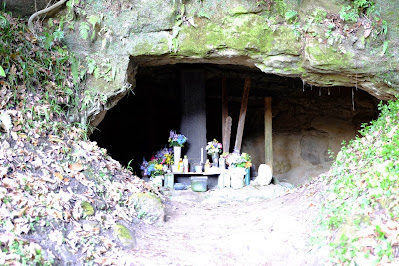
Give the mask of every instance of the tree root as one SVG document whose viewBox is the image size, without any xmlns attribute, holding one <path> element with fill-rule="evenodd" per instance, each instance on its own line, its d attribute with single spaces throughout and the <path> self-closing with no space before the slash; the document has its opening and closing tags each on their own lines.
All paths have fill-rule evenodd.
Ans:
<svg viewBox="0 0 399 266">
<path fill-rule="evenodd" d="M 46 13 L 52 10 L 53 10 L 58 7 L 65 3 L 68 0 L 60 0 L 60 1 L 56 3 L 51 6 L 39 11 L 38 11 L 31 15 L 28 21 L 28 26 L 30 30 L 34 35 L 35 33 L 35 32 L 33 24 L 33 20 L 38 16 Z"/>
</svg>

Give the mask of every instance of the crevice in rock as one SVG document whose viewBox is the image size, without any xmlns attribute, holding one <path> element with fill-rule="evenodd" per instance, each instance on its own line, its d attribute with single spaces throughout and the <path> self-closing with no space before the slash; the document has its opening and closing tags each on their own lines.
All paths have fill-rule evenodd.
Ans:
<svg viewBox="0 0 399 266">
<path fill-rule="evenodd" d="M 330 151 L 336 154 L 340 149 L 342 141 L 348 141 L 355 137 L 362 124 L 369 122 L 378 116 L 378 99 L 360 89 L 344 87 L 335 87 L 325 88 L 308 85 L 299 78 L 292 78 L 263 73 L 258 69 L 247 66 L 227 64 L 184 63 L 160 65 L 137 60 L 137 68 L 131 68 L 138 73 L 127 73 L 130 83 L 135 84 L 134 94 L 130 94 L 120 100 L 118 104 L 107 112 L 104 119 L 91 136 L 91 140 L 97 141 L 99 145 L 107 149 L 112 156 L 126 166 L 133 159 L 131 165 L 139 176 L 140 174 L 139 165 L 145 156 L 147 160 L 158 150 L 166 146 L 171 128 L 179 131 L 181 119 L 181 84 L 180 80 L 182 71 L 193 69 L 203 71 L 205 80 L 206 100 L 206 138 L 208 142 L 213 139 L 222 140 L 221 117 L 221 90 L 222 78 L 226 79 L 229 92 L 229 114 L 233 119 L 231 148 L 234 144 L 245 77 L 251 77 L 251 86 L 242 147 L 242 152 L 247 152 L 252 156 L 254 165 L 252 172 L 254 176 L 257 167 L 264 161 L 264 97 L 272 96 L 274 176 L 296 185 L 304 183 L 309 177 L 317 175 L 329 169 L 332 162 Z M 352 89 L 354 93 L 354 111 L 352 100 Z"/>
</svg>

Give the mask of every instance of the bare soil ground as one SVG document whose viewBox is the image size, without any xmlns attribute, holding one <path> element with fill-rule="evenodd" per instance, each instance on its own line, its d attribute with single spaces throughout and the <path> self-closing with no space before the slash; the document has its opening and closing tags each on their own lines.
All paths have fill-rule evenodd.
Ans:
<svg viewBox="0 0 399 266">
<path fill-rule="evenodd" d="M 309 245 L 310 235 L 315 226 L 313 221 L 318 212 L 319 202 L 321 202 L 323 184 L 321 181 L 292 190 L 288 190 L 278 185 L 271 185 L 264 187 L 257 187 L 249 186 L 239 190 L 226 189 L 209 191 L 204 193 L 197 193 L 190 191 L 169 191 L 169 199 L 166 204 L 166 221 L 163 227 L 140 226 L 137 230 L 137 247 L 133 252 L 133 265 L 321 265 L 328 260 L 327 251 Z"/>
</svg>

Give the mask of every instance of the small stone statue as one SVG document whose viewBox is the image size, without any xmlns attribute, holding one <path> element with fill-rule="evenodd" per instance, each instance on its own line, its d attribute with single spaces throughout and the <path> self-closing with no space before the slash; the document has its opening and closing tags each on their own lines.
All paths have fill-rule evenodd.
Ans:
<svg viewBox="0 0 399 266">
<path fill-rule="evenodd" d="M 271 167 L 265 164 L 261 164 L 258 169 L 258 175 L 254 181 L 256 184 L 264 186 L 269 185 L 272 179 L 272 172 Z"/>
</svg>

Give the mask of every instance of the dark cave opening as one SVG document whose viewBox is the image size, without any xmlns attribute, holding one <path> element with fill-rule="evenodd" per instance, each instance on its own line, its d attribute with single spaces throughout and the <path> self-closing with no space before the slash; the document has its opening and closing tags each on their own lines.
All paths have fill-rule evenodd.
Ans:
<svg viewBox="0 0 399 266">
<path fill-rule="evenodd" d="M 145 156 L 147 160 L 159 150 L 167 146 L 170 129 L 180 130 L 182 119 L 182 97 L 190 97 L 190 95 L 183 95 L 181 78 L 183 71 L 199 71 L 203 74 L 205 90 L 206 120 L 206 142 L 215 139 L 222 141 L 222 111 L 221 96 L 222 80 L 225 79 L 228 90 L 229 105 L 228 110 L 233 122 L 231 130 L 230 153 L 234 144 L 245 78 L 249 77 L 251 81 L 243 138 L 242 151 L 249 153 L 252 157 L 254 165 L 253 172 L 264 159 L 264 97 L 272 97 L 273 129 L 273 169 L 277 177 L 295 184 L 303 183 L 304 176 L 313 176 L 330 167 L 332 160 L 328 154 L 330 150 L 336 154 L 340 149 L 342 141 L 352 139 L 363 123 L 367 123 L 378 117 L 378 99 L 364 91 L 356 88 L 340 87 L 322 88 L 304 84 L 300 78 L 293 78 L 264 73 L 255 68 L 234 65 L 198 64 L 179 64 L 155 66 L 139 66 L 135 75 L 136 85 L 134 91 L 119 101 L 115 107 L 108 111 L 104 119 L 89 138 L 107 149 L 111 156 L 127 167 L 129 163 L 140 177 L 139 165 Z M 189 144 L 182 153 L 187 152 Z M 195 127 L 195 121 L 191 124 Z"/>
</svg>

